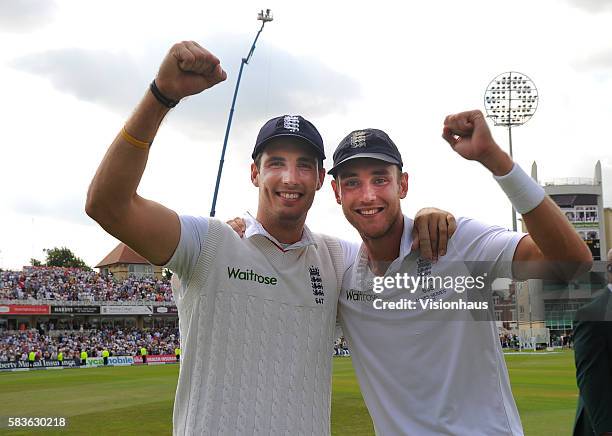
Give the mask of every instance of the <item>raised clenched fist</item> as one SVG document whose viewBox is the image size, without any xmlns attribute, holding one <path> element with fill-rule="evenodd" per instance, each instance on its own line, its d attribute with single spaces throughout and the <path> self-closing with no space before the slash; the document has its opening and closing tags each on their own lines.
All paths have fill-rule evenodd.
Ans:
<svg viewBox="0 0 612 436">
<path fill-rule="evenodd" d="M 446 140 L 457 153 L 466 159 L 471 160 L 481 161 L 483 157 L 498 148 L 492 137 L 485 119 L 481 111 L 476 110 L 449 115 L 445 118 L 442 137 Z"/>
<path fill-rule="evenodd" d="M 174 45 L 163 60 L 155 80 L 158 88 L 164 96 L 177 101 L 187 96 L 196 94 L 225 80 L 227 75 L 221 66 L 218 58 L 194 41 L 184 41 Z"/>
<path fill-rule="evenodd" d="M 447 116 L 444 121 L 442 137 L 450 144 L 454 151 L 466 159 L 480 162 L 494 174 L 498 176 L 506 174 L 510 171 L 513 165 L 513 161 L 499 146 L 494 140 L 482 112 L 478 110 L 473 110 Z"/>
</svg>

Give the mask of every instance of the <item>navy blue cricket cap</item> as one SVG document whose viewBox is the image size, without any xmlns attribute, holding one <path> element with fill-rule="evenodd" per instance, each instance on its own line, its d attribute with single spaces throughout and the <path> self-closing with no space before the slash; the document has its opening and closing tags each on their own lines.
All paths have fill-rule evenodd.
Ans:
<svg viewBox="0 0 612 436">
<path fill-rule="evenodd" d="M 317 155 L 323 160 L 325 159 L 324 147 L 322 137 L 314 125 L 309 121 L 299 115 L 283 115 L 272 119 L 266 122 L 259 132 L 253 152 L 251 157 L 254 159 L 272 139 L 280 137 L 293 137 L 300 138 L 313 147 Z"/>
<path fill-rule="evenodd" d="M 401 169 L 403 164 L 400 152 L 394 143 L 384 131 L 377 129 L 363 129 L 351 132 L 342 140 L 336 149 L 333 156 L 333 167 L 327 172 L 335 177 L 340 166 L 351 159 L 362 158 L 370 158 L 380 160 L 398 165 Z"/>
</svg>

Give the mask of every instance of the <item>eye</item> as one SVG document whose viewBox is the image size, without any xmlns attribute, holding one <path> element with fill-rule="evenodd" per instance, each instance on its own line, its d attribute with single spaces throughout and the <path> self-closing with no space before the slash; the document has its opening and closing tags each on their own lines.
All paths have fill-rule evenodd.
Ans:
<svg viewBox="0 0 612 436">
<path fill-rule="evenodd" d="M 359 185 L 359 184 L 358 180 L 354 179 L 348 179 L 350 180 L 345 180 L 343 184 L 346 187 L 355 187 Z"/>
<path fill-rule="evenodd" d="M 379 177 L 374 180 L 374 184 L 383 184 L 387 182 L 387 179 L 383 177 Z"/>
</svg>

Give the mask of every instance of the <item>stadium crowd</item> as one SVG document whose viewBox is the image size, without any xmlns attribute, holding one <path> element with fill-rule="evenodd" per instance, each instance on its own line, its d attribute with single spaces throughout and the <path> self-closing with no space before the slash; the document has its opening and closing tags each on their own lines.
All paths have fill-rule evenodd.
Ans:
<svg viewBox="0 0 612 436">
<path fill-rule="evenodd" d="M 56 359 L 58 353 L 62 351 L 65 359 L 78 359 L 82 351 L 86 351 L 89 357 L 101 357 L 104 349 L 108 350 L 111 356 L 133 356 L 140 355 L 140 349 L 144 347 L 148 354 L 174 354 L 174 349 L 179 348 L 179 333 L 177 328 L 138 329 L 132 328 L 125 329 L 111 329 L 70 332 L 55 336 L 43 334 L 33 329 L 18 333 L 5 331 L 0 331 L 0 362 L 27 360 L 30 352 L 35 351 L 37 360 Z"/>
<path fill-rule="evenodd" d="M 29 300 L 82 301 L 86 302 L 101 301 L 148 301 L 169 302 L 173 301 L 170 281 L 164 278 L 161 279 L 131 276 L 126 280 L 119 282 L 114 281 L 111 275 L 105 276 L 93 271 L 87 271 L 76 268 L 44 267 L 24 267 L 22 271 L 0 271 L 0 299 L 17 300 Z"/>
</svg>

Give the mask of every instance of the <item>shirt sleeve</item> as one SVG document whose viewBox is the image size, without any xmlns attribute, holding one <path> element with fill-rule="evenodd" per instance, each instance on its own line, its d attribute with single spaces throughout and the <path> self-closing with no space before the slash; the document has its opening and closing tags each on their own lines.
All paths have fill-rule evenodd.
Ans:
<svg viewBox="0 0 612 436">
<path fill-rule="evenodd" d="M 486 272 L 491 279 L 503 277 L 512 279 L 512 262 L 517 245 L 526 233 L 513 232 L 499 226 L 491 226 L 473 219 L 465 218 L 458 218 L 457 223 L 457 230 L 451 239 L 458 254 L 458 258 L 470 263 L 475 271 L 482 273 Z"/>
<path fill-rule="evenodd" d="M 209 222 L 208 218 L 185 215 L 180 215 L 181 229 L 181 233 L 179 243 L 172 257 L 164 267 L 170 269 L 177 277 L 181 287 L 178 291 L 182 293 L 188 284 L 196 267 L 203 245 L 205 244 L 209 228 Z"/>
</svg>

